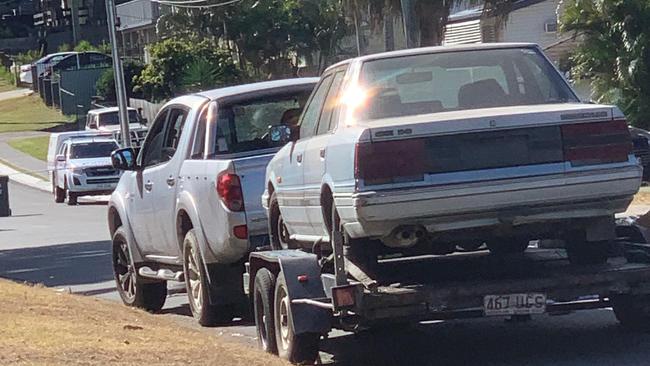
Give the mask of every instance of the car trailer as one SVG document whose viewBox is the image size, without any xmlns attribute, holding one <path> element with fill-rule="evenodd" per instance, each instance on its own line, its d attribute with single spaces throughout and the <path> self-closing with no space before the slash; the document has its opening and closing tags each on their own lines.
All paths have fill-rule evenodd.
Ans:
<svg viewBox="0 0 650 366">
<path fill-rule="evenodd" d="M 595 265 L 570 264 L 563 249 L 530 249 L 523 253 L 499 256 L 484 251 L 438 256 L 385 259 L 380 261 L 381 276 L 370 276 L 344 252 L 342 235 L 335 233 L 332 249 L 333 269 L 315 254 L 297 250 L 259 251 L 251 253 L 244 277 L 244 287 L 252 302 L 259 343 L 263 349 L 296 363 L 313 363 L 318 356 L 318 341 L 333 328 L 356 331 L 384 324 L 490 316 L 528 316 L 543 313 L 559 315 L 578 310 L 613 307 L 616 317 L 623 326 L 634 328 L 650 328 L 650 245 L 618 241 L 612 244 L 608 263 Z"/>
</svg>

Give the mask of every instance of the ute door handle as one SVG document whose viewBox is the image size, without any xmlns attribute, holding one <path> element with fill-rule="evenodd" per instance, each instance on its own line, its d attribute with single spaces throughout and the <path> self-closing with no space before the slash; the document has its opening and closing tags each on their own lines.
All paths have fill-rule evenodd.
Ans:
<svg viewBox="0 0 650 366">
<path fill-rule="evenodd" d="M 303 159 L 303 155 L 301 154 L 297 154 L 296 159 L 297 162 L 300 163 L 301 163 Z"/>
<path fill-rule="evenodd" d="M 149 181 L 144 184 L 144 186 L 145 190 L 149 192 L 152 191 L 153 186 L 153 182 Z"/>
<path fill-rule="evenodd" d="M 324 159 L 326 154 L 325 149 L 326 148 L 321 148 L 319 152 L 320 158 L 323 159 Z"/>
<path fill-rule="evenodd" d="M 168 186 L 173 187 L 175 183 L 175 181 L 174 177 L 171 176 L 166 179 L 166 181 Z"/>
</svg>

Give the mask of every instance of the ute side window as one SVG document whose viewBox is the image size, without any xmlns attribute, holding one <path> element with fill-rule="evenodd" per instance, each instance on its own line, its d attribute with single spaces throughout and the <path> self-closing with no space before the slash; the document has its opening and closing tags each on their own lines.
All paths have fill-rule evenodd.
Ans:
<svg viewBox="0 0 650 366">
<path fill-rule="evenodd" d="M 323 78 L 321 82 L 316 89 L 307 105 L 300 122 L 300 139 L 308 138 L 315 134 L 316 125 L 320 117 L 324 102 L 328 92 L 332 83 L 333 75 L 329 74 Z"/>
<path fill-rule="evenodd" d="M 139 157 L 140 165 L 146 168 L 147 167 L 158 164 L 162 161 L 162 152 L 164 137 L 166 131 L 167 121 L 169 110 L 165 110 L 160 112 L 154 121 L 145 141 Z"/>
<path fill-rule="evenodd" d="M 203 159 L 204 155 L 205 147 L 206 131 L 207 117 L 209 106 L 206 106 L 202 111 L 198 120 L 197 126 L 196 126 L 190 158 L 195 160 L 199 160 Z"/>
</svg>

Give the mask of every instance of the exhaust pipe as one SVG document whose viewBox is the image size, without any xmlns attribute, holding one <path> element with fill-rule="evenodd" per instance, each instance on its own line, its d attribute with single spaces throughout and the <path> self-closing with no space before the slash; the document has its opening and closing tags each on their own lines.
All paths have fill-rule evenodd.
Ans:
<svg viewBox="0 0 650 366">
<path fill-rule="evenodd" d="M 383 238 L 382 239 L 383 244 L 391 248 L 406 248 L 411 247 L 418 243 L 422 239 L 427 236 L 428 232 L 424 227 L 416 225 L 405 225 L 397 228 L 389 235 Z"/>
</svg>

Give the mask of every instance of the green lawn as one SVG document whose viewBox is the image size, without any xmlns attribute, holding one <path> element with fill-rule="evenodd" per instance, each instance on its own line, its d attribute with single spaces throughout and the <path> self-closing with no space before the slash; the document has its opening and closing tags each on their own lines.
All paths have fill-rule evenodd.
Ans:
<svg viewBox="0 0 650 366">
<path fill-rule="evenodd" d="M 28 96 L 0 101 L 0 132 L 30 131 L 37 130 L 41 130 L 72 121 L 74 117 L 68 117 L 63 115 L 57 110 L 53 108 L 48 108 L 37 95 Z"/>
<path fill-rule="evenodd" d="M 47 136 L 30 137 L 28 138 L 16 139 L 8 141 L 8 144 L 15 149 L 19 150 L 36 158 L 45 161 L 47 158 L 47 153 L 49 142 L 49 135 Z"/>
<path fill-rule="evenodd" d="M 0 92 L 3 92 L 12 90 L 16 89 L 16 86 L 12 84 L 10 80 L 8 80 L 12 77 L 8 69 L 3 68 L 5 67 L 0 66 Z"/>
</svg>

